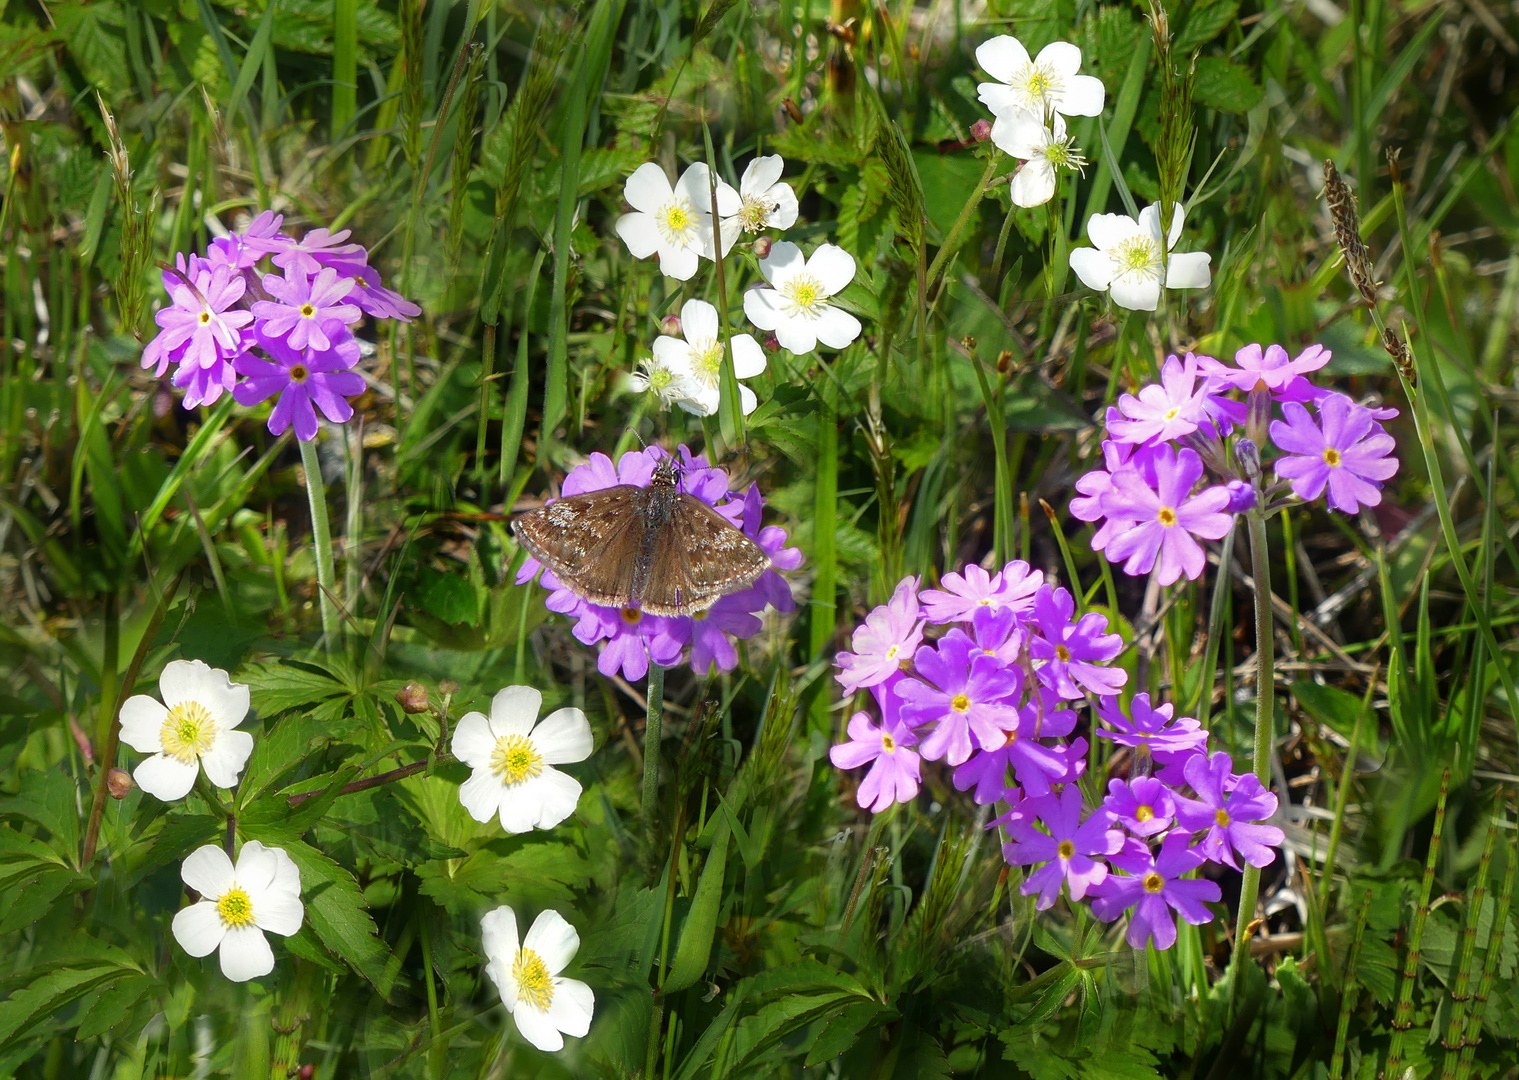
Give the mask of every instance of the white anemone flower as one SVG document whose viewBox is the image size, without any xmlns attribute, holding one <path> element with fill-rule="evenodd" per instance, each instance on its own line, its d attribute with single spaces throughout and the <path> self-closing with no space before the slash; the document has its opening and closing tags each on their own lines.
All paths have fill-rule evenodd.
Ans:
<svg viewBox="0 0 1519 1080">
<path fill-rule="evenodd" d="M 202 958 L 219 949 L 220 968 L 227 978 L 237 983 L 271 973 L 275 961 L 264 931 L 287 936 L 297 933 L 304 918 L 299 869 L 282 848 L 268 848 L 257 841 L 248 841 L 241 849 L 236 866 L 220 846 L 211 843 L 196 850 L 182 863 L 182 881 L 201 895 L 201 900 L 177 912 L 171 926 L 176 941 L 191 957 Z"/>
<path fill-rule="evenodd" d="M 662 357 L 657 349 L 655 354 L 640 361 L 639 369 L 628 377 L 627 387 L 634 392 L 653 394 L 661 411 L 667 411 L 675 405 L 694 399 L 699 390 L 685 356 Z"/>
<path fill-rule="evenodd" d="M 716 307 L 704 301 L 693 299 L 683 305 L 680 315 L 683 338 L 660 335 L 652 345 L 655 360 L 668 371 L 682 373 L 689 392 L 674 401 L 687 411 L 699 416 L 710 416 L 719 411 L 721 368 L 724 352 L 720 331 L 719 314 Z M 735 334 L 730 338 L 735 378 L 751 378 L 763 373 L 767 365 L 763 348 L 749 334 Z M 748 387 L 739 386 L 743 414 L 748 415 L 757 407 L 757 396 Z"/>
<path fill-rule="evenodd" d="M 511 1013 L 522 1036 L 537 1049 L 552 1052 L 564 1048 L 564 1033 L 581 1038 L 588 1032 L 594 1009 L 594 994 L 586 983 L 558 975 L 578 951 L 580 940 L 577 932 L 556 910 L 541 911 L 520 943 L 515 912 L 504 905 L 486 914 L 482 920 L 482 942 L 487 959 L 486 974 L 498 989 L 505 1007 Z"/>
<path fill-rule="evenodd" d="M 542 704 L 542 693 L 528 686 L 512 686 L 499 691 L 492 700 L 490 719 L 478 712 L 467 713 L 458 723 L 451 740 L 452 754 L 473 769 L 471 777 L 460 786 L 460 801 L 475 820 L 483 823 L 498 815 L 505 831 L 518 833 L 554 827 L 574 813 L 582 788 L 579 782 L 552 766 L 586 759 L 593 750 L 592 733 L 584 712 L 574 708 L 559 709 L 534 725 Z"/>
<path fill-rule="evenodd" d="M 819 342 L 834 349 L 843 349 L 858 337 L 863 327 L 852 314 L 828 302 L 848 285 L 856 272 L 855 259 L 841 247 L 824 243 L 806 258 L 798 245 L 785 241 L 775 242 L 768 257 L 759 260 L 760 269 L 771 287 L 750 289 L 744 296 L 744 311 L 754 326 L 774 332 L 780 345 L 797 355 L 812 352 Z"/>
<path fill-rule="evenodd" d="M 151 755 L 138 765 L 132 776 L 143 790 L 165 802 L 181 799 L 191 790 L 202 767 L 212 784 L 225 790 L 235 786 L 253 748 L 253 735 L 236 729 L 246 717 L 250 706 L 250 687 L 232 683 L 227 672 L 213 668 L 199 660 L 175 660 L 166 665 L 158 683 L 163 703 L 148 695 L 133 695 L 121 707 L 121 740 L 140 752 Z"/>
<path fill-rule="evenodd" d="M 712 258 L 711 196 L 707 164 L 699 162 L 691 164 L 672 187 L 660 165 L 650 162 L 642 165 L 630 175 L 625 185 L 624 196 L 635 212 L 620 216 L 616 224 L 616 231 L 636 258 L 646 258 L 657 253 L 661 272 L 680 281 L 689 280 L 697 271 L 700 257 Z"/>
<path fill-rule="evenodd" d="M 1010 196 L 1016 206 L 1027 208 L 1043 205 L 1053 198 L 1060 170 L 1080 171 L 1087 162 L 1067 132 L 1065 122 L 1057 113 L 1052 116 L 1053 125 L 1047 125 L 1042 117 L 1026 112 L 1007 112 L 997 116 L 990 135 L 993 143 L 1005 152 L 1024 161 L 1010 182 Z"/>
<path fill-rule="evenodd" d="M 1130 310 L 1155 311 L 1163 286 L 1172 289 L 1204 289 L 1210 284 L 1209 253 L 1169 253 L 1180 237 L 1185 213 L 1182 206 L 1175 203 L 1168 237 L 1162 237 L 1158 204 L 1141 210 L 1138 221 L 1123 214 L 1095 214 L 1088 220 L 1087 231 L 1094 247 L 1071 250 L 1070 265 L 1084 284 L 1097 291 L 1108 291 L 1114 303 Z"/>
<path fill-rule="evenodd" d="M 1014 37 L 1002 35 L 985 42 L 976 49 L 977 64 L 998 82 L 978 84 L 978 98 L 996 115 L 1017 110 L 1031 112 L 1042 117 L 1050 113 L 1072 116 L 1096 116 L 1101 114 L 1105 96 L 1103 84 L 1099 78 L 1077 74 L 1081 63 L 1081 49 L 1069 43 L 1056 41 L 1046 46 L 1031 60 L 1025 47 Z"/>
<path fill-rule="evenodd" d="M 768 228 L 787 229 L 795 223 L 798 215 L 798 201 L 792 187 L 779 181 L 785 166 L 781 155 L 758 156 L 748 164 L 736 193 L 727 183 L 720 185 L 718 207 L 724 254 L 731 248 L 741 231 L 756 234 Z"/>
</svg>

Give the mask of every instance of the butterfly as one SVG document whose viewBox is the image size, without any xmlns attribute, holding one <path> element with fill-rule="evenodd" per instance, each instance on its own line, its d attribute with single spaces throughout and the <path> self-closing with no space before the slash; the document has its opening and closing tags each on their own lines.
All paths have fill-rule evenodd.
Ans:
<svg viewBox="0 0 1519 1080">
<path fill-rule="evenodd" d="M 710 506 L 680 488 L 680 467 L 673 458 L 661 458 L 648 488 L 626 484 L 568 497 L 518 516 L 510 526 L 519 543 L 577 597 L 600 606 L 638 609 L 657 616 L 698 615 L 724 596 L 750 587 L 771 564 L 759 546 Z"/>
</svg>

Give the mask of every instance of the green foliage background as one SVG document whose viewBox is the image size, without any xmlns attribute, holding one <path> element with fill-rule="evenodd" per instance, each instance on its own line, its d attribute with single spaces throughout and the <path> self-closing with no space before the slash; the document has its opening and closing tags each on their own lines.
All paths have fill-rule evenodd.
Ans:
<svg viewBox="0 0 1519 1080">
<path fill-rule="evenodd" d="M 1166 8 L 1177 64 L 1197 55 L 1185 248 L 1213 254 L 1214 286 L 1146 317 L 1121 314 L 1075 283 L 1063 260 L 1089 214 L 1156 199 L 1166 144 L 1153 33 L 1137 6 L 1065 0 L 946 2 L 588 0 L 579 7 L 439 0 L 0 0 L 0 128 L 5 148 L 0 457 L 0 1074 L 30 1077 L 379 1077 L 634 1076 L 1034 1077 L 1377 1076 L 1395 1036 L 1399 991 L 1412 992 L 1402 1063 L 1421 1077 L 1510 1075 L 1519 1016 L 1512 909 L 1516 709 L 1502 687 L 1517 617 L 1514 314 L 1519 295 L 1517 20 L 1503 6 L 1383 1 L 1179 0 Z M 1247 341 L 1330 345 L 1335 384 L 1396 403 L 1402 468 L 1382 508 L 1353 520 L 1310 509 L 1275 521 L 1280 769 L 1292 856 L 1267 872 L 1260 960 L 1237 985 L 1224 975 L 1233 900 L 1168 954 L 1134 954 L 1112 930 L 1062 906 L 1037 919 L 966 798 L 933 768 L 919 802 L 870 820 L 825 755 L 842 723 L 827 665 L 850 628 L 905 572 L 933 576 L 995 550 L 1056 572 L 1122 625 L 1132 685 L 1199 710 L 1222 747 L 1248 752 L 1254 640 L 1245 585 L 1221 589 L 1217 675 L 1205 658 L 1213 577 L 1153 594 L 1094 559 L 1064 500 L 1097 451 L 1092 417 L 1182 347 L 1226 357 Z M 671 671 L 659 820 L 641 818 L 642 691 L 604 678 L 532 586 L 517 587 L 507 514 L 592 452 L 635 447 L 640 439 L 703 444 L 760 486 L 808 560 L 791 578 L 801 609 L 746 645 L 738 670 L 710 681 Z M 319 446 L 337 543 L 344 633 L 333 652 L 317 649 L 319 598 L 299 454 L 231 401 L 188 414 L 138 366 L 164 261 L 267 206 L 304 227 L 348 226 L 425 318 L 379 333 L 357 419 Z M 865 338 L 837 355 L 772 354 L 752 417 L 655 414 L 623 386 L 666 314 L 716 289 L 704 272 L 684 287 L 630 257 L 612 232 L 626 174 L 647 159 L 674 171 L 709 156 L 729 180 L 757 150 L 783 154 L 804 209 L 792 240 L 843 244 L 862 269 L 843 299 L 866 323 Z M 116 705 L 177 657 L 199 657 L 252 686 L 257 746 L 234 800 L 236 836 L 285 847 L 301 868 L 308 918 L 267 979 L 235 986 L 172 944 L 181 858 L 226 829 L 199 795 L 168 807 L 136 791 L 104 802 L 97 845 L 88 840 Z M 1030 46 L 1072 39 L 1109 90 L 1105 115 L 1071 125 L 1093 163 L 1048 211 L 1013 211 L 1002 183 L 980 201 L 973 46 L 1004 31 Z M 444 724 L 516 681 L 588 711 L 597 737 L 577 815 L 556 830 L 514 837 L 471 821 L 456 799 L 465 768 L 437 755 Z M 598 1015 L 589 1037 L 550 1057 L 521 1042 L 481 970 L 479 915 L 498 904 L 563 911 L 584 939 L 570 973 L 595 987 Z M 1388 321 L 1411 336 L 1431 437 L 1422 447 L 1400 382 L 1345 277 L 1319 195 L 1325 157 L 1356 183 Z M 1445 768 L 1451 770 L 1442 844 L 1422 876 Z M 410 680 L 429 688 L 433 712 L 405 713 L 394 696 Z M 729 297 L 758 275 L 746 253 L 729 261 Z M 407 778 L 353 792 L 343 786 L 411 764 Z M 1458 581 L 1443 512 L 1475 589 Z M 1320 874 L 1331 831 L 1340 838 L 1333 878 Z M 131 177 L 112 173 L 113 122 Z"/>
</svg>

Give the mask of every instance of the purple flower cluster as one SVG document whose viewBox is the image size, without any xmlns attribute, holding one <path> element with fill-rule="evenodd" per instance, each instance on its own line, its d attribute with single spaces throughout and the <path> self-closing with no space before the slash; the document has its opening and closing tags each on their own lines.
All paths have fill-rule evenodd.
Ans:
<svg viewBox="0 0 1519 1080">
<path fill-rule="evenodd" d="M 1100 613 L 1075 618 L 1072 596 L 1018 560 L 994 574 L 975 566 L 944 576 L 940 589 L 921 591 L 911 576 L 854 631 L 852 651 L 839 654 L 837 680 L 848 694 L 868 689 L 880 713 L 879 723 L 863 710 L 849 719 L 846 742 L 832 748 L 830 758 L 839 769 L 870 767 L 857 792 L 858 804 L 877 813 L 917 797 L 924 759 L 951 765 L 954 786 L 982 804 L 1002 804 L 1006 810 L 990 824 L 1005 830 L 1004 856 L 1010 864 L 1031 868 L 1021 888 L 1042 909 L 1052 907 L 1065 887 L 1072 902 L 1088 901 L 1096 917 L 1110 922 L 1129 912 L 1127 939 L 1134 947 L 1170 948 L 1176 938 L 1175 915 L 1195 924 L 1214 918 L 1204 904 L 1222 897 L 1217 883 L 1187 876 L 1205 863 L 1268 865 L 1284 834 L 1264 821 L 1275 814 L 1278 801 L 1253 774 L 1236 775 L 1227 753 L 1207 754 L 1207 733 L 1196 720 L 1138 693 L 1125 714 L 1117 699 L 1127 674 L 1112 664 L 1124 646 Z M 1092 732 L 1122 748 L 1101 803 L 1089 807 L 1080 782 L 1088 768 L 1087 739 L 1073 736 L 1081 703 L 1092 701 Z"/>
<path fill-rule="evenodd" d="M 755 483 L 745 492 L 732 492 L 728 473 L 682 445 L 677 448 L 683 465 L 682 489 L 710 506 L 757 543 L 772 565 L 749 589 L 723 597 L 706 610 L 691 616 L 656 616 L 634 608 L 610 608 L 586 602 L 560 583 L 538 560 L 528 557 L 515 578 L 520 585 L 542 572 L 541 583 L 551 591 L 545 606 L 576 620 L 573 634 L 586 645 L 601 645 L 596 667 L 606 677 L 620 671 L 629 681 L 643 678 L 651 660 L 665 667 L 677 665 L 688 647 L 692 670 L 705 676 L 713 666 L 722 671 L 732 670 L 739 660 L 733 640 L 752 638 L 761 628 L 760 614 L 769 606 L 786 613 L 796 607 L 789 586 L 777 571 L 796 569 L 802 562 L 801 550 L 787 546 L 787 532 L 778 526 L 762 526 L 763 500 Z M 571 471 L 561 487 L 565 497 L 621 485 L 650 486 L 656 466 L 667 452 L 654 447 L 623 454 L 615 466 L 607 455 L 594 452 L 587 463 Z"/>
<path fill-rule="evenodd" d="M 284 217 L 265 210 L 243 232 L 213 241 L 204 256 L 178 254 L 175 267 L 163 269 L 162 281 L 173 303 L 154 315 L 161 332 L 145 347 L 141 364 L 161 378 L 174 366 L 173 382 L 184 391 L 185 408 L 214 403 L 228 390 L 240 405 L 252 406 L 279 395 L 267 426 L 276 436 L 293 426 L 298 439 L 310 440 L 318 433 L 317 408 L 332 422 L 343 423 L 353 415 L 347 399 L 364 392 L 364 379 L 353 369 L 361 353 L 352 328 L 366 315 L 408 321 L 422 312 L 418 306 L 382 286 L 363 246 L 347 242 L 348 231 L 311 230 L 298 240 L 280 231 Z M 260 274 L 256 268 L 266 259 L 281 272 Z"/>
<path fill-rule="evenodd" d="M 1315 386 L 1306 376 L 1327 364 L 1331 353 L 1316 344 L 1293 359 L 1279 346 L 1248 345 L 1236 354 L 1234 367 L 1207 356 L 1168 357 L 1159 382 L 1122 396 L 1107 412 L 1103 467 L 1079 478 L 1070 511 L 1080 520 L 1100 523 L 1091 545 L 1133 576 L 1155 572 L 1161 585 L 1199 577 L 1206 562 L 1199 540 L 1219 540 L 1233 528 L 1234 515 L 1259 508 L 1270 513 L 1288 487 L 1298 499 L 1312 502 L 1328 491 L 1328 506 L 1347 513 L 1380 503 L 1382 483 L 1396 473 L 1395 443 L 1379 423 L 1397 415 L 1397 410 L 1365 408 L 1344 395 Z M 1279 452 L 1273 463 L 1276 483 L 1264 483 L 1261 452 L 1273 447 Z"/>
</svg>

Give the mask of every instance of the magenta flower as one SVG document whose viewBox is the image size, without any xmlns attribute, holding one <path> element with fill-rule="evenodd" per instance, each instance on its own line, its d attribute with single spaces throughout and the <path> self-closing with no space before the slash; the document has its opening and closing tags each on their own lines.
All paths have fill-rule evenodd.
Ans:
<svg viewBox="0 0 1519 1080">
<path fill-rule="evenodd" d="M 184 408 L 189 409 L 212 404 L 220 398 L 223 393 L 232 390 L 236 382 L 236 374 L 233 363 L 219 356 L 208 366 L 198 367 L 182 363 L 172 378 L 173 385 L 185 391 L 182 402 Z"/>
<path fill-rule="evenodd" d="M 1227 753 L 1220 751 L 1209 757 L 1199 753 L 1187 761 L 1184 770 L 1187 781 L 1199 797 L 1195 800 L 1177 799 L 1177 820 L 1182 827 L 1194 832 L 1207 830 L 1197 849 L 1210 860 L 1239 870 L 1236 854 L 1253 866 L 1265 867 L 1275 859 L 1274 849 L 1284 841 L 1284 832 L 1275 826 L 1256 824 L 1274 815 L 1278 807 L 1277 795 L 1266 790 L 1254 772 L 1235 777 L 1232 761 Z"/>
<path fill-rule="evenodd" d="M 273 362 L 265 361 L 248 354 L 237 359 L 236 371 L 247 378 L 232 389 L 234 400 L 246 407 L 259 404 L 278 394 L 279 398 L 268 420 L 268 430 L 276 436 L 293 426 L 297 438 L 306 442 L 316 437 L 318 426 L 314 405 L 333 423 L 343 423 L 352 417 L 353 411 L 346 398 L 362 394 L 366 388 L 362 376 L 350 369 L 359 357 L 358 345 L 350 339 L 343 347 L 323 352 L 312 349 L 298 349 L 279 339 L 264 338 L 260 343 Z"/>
<path fill-rule="evenodd" d="M 917 595 L 918 578 L 910 576 L 899 582 L 890 601 L 869 613 L 863 624 L 855 629 L 851 641 L 854 652 L 839 652 L 835 661 L 840 670 L 835 677 L 847 694 L 883 681 L 902 670 L 902 665 L 910 660 L 923 638 L 924 627 Z"/>
<path fill-rule="evenodd" d="M 1247 393 L 1259 385 L 1279 394 L 1303 376 L 1326 365 L 1333 355 L 1320 344 L 1309 345 L 1298 357 L 1289 359 L 1287 351 L 1278 345 L 1270 345 L 1263 351 L 1260 344 L 1249 344 L 1238 350 L 1235 356 L 1236 367 L 1231 367 L 1211 357 L 1199 357 L 1202 373 L 1211 377 L 1217 385 L 1226 385 Z"/>
<path fill-rule="evenodd" d="M 710 607 L 688 617 L 690 621 L 691 668 L 698 674 L 708 674 L 714 665 L 721 671 L 728 671 L 737 666 L 738 658 L 733 639 L 754 637 L 762 627 L 761 620 L 748 609 L 749 599 L 741 594 L 723 597 Z"/>
<path fill-rule="evenodd" d="M 1103 498 L 1108 514 L 1134 520 L 1137 524 L 1107 542 L 1105 553 L 1110 561 L 1128 560 L 1123 569 L 1130 575 L 1146 574 L 1158 566 L 1158 581 L 1169 586 L 1184 574 L 1190 579 L 1199 577 L 1205 566 L 1204 552 L 1194 537 L 1219 540 L 1232 528 L 1233 518 L 1223 511 L 1229 501 L 1229 492 L 1221 486 L 1212 487 L 1192 496 L 1191 491 L 1204 472 L 1201 460 L 1194 451 L 1163 444 L 1154 449 L 1155 485 L 1146 482 L 1137 470 L 1125 470 L 1113 475 L 1114 490 Z"/>
<path fill-rule="evenodd" d="M 382 286 L 379 273 L 372 267 L 365 265 L 348 268 L 335 264 L 332 268 L 343 274 L 355 277 L 359 283 L 350 298 L 366 313 L 376 318 L 389 318 L 404 322 L 408 322 L 421 315 L 421 307 L 398 293 Z"/>
<path fill-rule="evenodd" d="M 1174 831 L 1163 838 L 1158 856 L 1153 857 L 1147 845 L 1132 840 L 1109 859 L 1113 865 L 1128 875 L 1110 874 L 1092 890 L 1092 910 L 1099 919 L 1109 923 L 1131 910 L 1126 939 L 1134 949 L 1142 949 L 1151 940 L 1159 951 L 1170 948 L 1177 938 L 1172 910 L 1193 925 L 1205 925 L 1215 918 L 1204 904 L 1221 900 L 1220 885 L 1210 880 L 1186 880 L 1182 876 L 1205 861 L 1201 852 L 1188 846 L 1191 838 L 1184 831 Z"/>
<path fill-rule="evenodd" d="M 1012 769 L 1019 784 L 1031 795 L 1048 795 L 1053 784 L 1066 783 L 1077 779 L 1085 769 L 1088 743 L 1080 737 L 1071 743 L 1050 745 L 1039 740 L 1067 736 L 1074 728 L 1076 717 L 1072 710 L 1049 707 L 1054 703 L 1047 702 L 1042 715 L 1037 704 L 1030 702 L 1018 709 L 1016 722 L 1001 732 L 1000 741 L 984 744 L 954 771 L 953 784 L 960 791 L 975 789 L 973 800 L 982 805 L 997 801 L 1005 787 L 1008 768 Z"/>
<path fill-rule="evenodd" d="M 1198 382 L 1198 358 L 1189 352 L 1183 361 L 1171 355 L 1163 365 L 1160 384 L 1151 384 L 1142 388 L 1137 395 L 1125 394 L 1119 399 L 1118 409 L 1126 418 L 1109 419 L 1107 428 L 1114 439 L 1134 444 L 1141 444 L 1173 440 L 1196 430 L 1201 422 L 1207 418 L 1207 409 L 1212 383 L 1207 377 Z"/>
<path fill-rule="evenodd" d="M 690 627 L 682 620 L 648 614 L 636 608 L 609 609 L 581 601 L 577 612 L 579 619 L 573 631 L 576 638 L 588 646 L 605 642 L 597 658 L 597 670 L 607 678 L 620 671 L 627 680 L 636 681 L 647 674 L 650 659 L 666 667 L 677 664 L 689 639 Z"/>
<path fill-rule="evenodd" d="M 1176 817 L 1177 800 L 1170 788 L 1153 776 L 1137 776 L 1126 782 L 1119 779 L 1110 779 L 1104 805 L 1116 820 L 1136 836 L 1147 838 L 1167 831 Z"/>
<path fill-rule="evenodd" d="M 888 714 L 879 726 L 872 724 L 866 713 L 855 713 L 848 726 L 849 741 L 832 747 L 829 760 L 839 769 L 856 769 L 869 762 L 874 763 L 859 787 L 856 797 L 859 805 L 877 814 L 894 803 L 911 801 L 918 793 L 920 777 L 920 756 L 911 748 L 919 742 L 916 733 L 899 719 Z"/>
<path fill-rule="evenodd" d="M 1100 735 L 1122 745 L 1148 748 L 1152 751 L 1191 752 L 1206 747 L 1207 734 L 1196 719 L 1189 717 L 1173 718 L 1174 705 L 1168 702 L 1152 708 L 1150 694 L 1142 692 L 1135 695 L 1130 704 L 1130 716 L 1126 717 L 1119 709 L 1116 698 L 1104 698 L 1096 710 L 1100 719 L 1112 728 L 1111 732 L 1099 730 Z"/>
<path fill-rule="evenodd" d="M 1293 494 L 1307 502 L 1318 498 L 1328 488 L 1328 505 L 1347 513 L 1355 513 L 1361 505 L 1375 506 L 1381 502 L 1381 483 L 1396 474 L 1398 459 L 1390 456 L 1395 449 L 1395 440 L 1376 423 L 1371 411 L 1357 405 L 1341 393 L 1325 395 L 1319 407 L 1322 428 L 1315 425 L 1303 405 L 1291 401 L 1282 407 L 1286 421 L 1273 421 L 1269 428 L 1272 441 L 1287 454 L 1275 461 L 1276 476 L 1292 481 Z"/>
<path fill-rule="evenodd" d="M 917 674 L 927 682 L 909 677 L 897 688 L 903 703 L 902 718 L 915 727 L 932 722 L 938 726 L 922 742 L 922 755 L 929 760 L 945 759 L 950 765 L 960 765 L 968 759 L 973 749 L 972 733 L 978 746 L 999 745 L 1004 739 L 1004 729 L 1016 724 L 1015 700 L 1021 688 L 1021 680 L 1015 669 L 1008 670 L 991 657 L 975 654 L 974 644 L 965 634 L 953 631 L 935 647 L 919 646 L 914 659 Z"/>
<path fill-rule="evenodd" d="M 147 345 L 141 359 L 142 368 L 154 370 L 155 376 L 162 377 L 172 362 L 191 368 L 220 369 L 219 363 L 232 360 L 245 347 L 241 331 L 254 317 L 246 310 L 234 307 L 244 294 L 247 282 L 230 266 L 212 264 L 193 255 L 187 262 L 182 255 L 177 258 L 178 271 L 164 271 L 161 277 L 173 303 L 155 313 L 155 321 L 162 331 Z"/>
<path fill-rule="evenodd" d="M 322 268 L 314 279 L 296 271 L 292 276 L 267 275 L 262 285 L 277 301 L 259 301 L 253 305 L 253 316 L 261 321 L 261 331 L 266 337 L 287 338 L 291 346 L 298 349 L 309 346 L 325 351 L 352 336 L 348 326 L 362 319 L 362 312 L 356 305 L 342 302 L 352 291 L 355 285 L 353 278 L 340 278 L 332 268 Z"/>
<path fill-rule="evenodd" d="M 1045 864 L 1028 876 L 1021 889 L 1023 895 L 1040 894 L 1035 907 L 1042 910 L 1052 907 L 1059 895 L 1061 884 L 1067 884 L 1072 900 L 1079 901 L 1108 877 L 1108 866 L 1098 859 L 1116 854 L 1124 844 L 1122 834 L 1112 827 L 1112 818 L 1100 808 L 1082 822 L 1083 799 L 1078 785 L 1068 784 L 1059 795 L 1038 796 L 1032 800 L 1034 812 L 1048 829 L 1047 833 L 1030 829 L 1009 845 L 1005 853 L 1009 862 L 1015 865 Z"/>
<path fill-rule="evenodd" d="M 1033 660 L 1043 662 L 1036 670 L 1040 681 L 1066 699 L 1078 699 L 1088 691 L 1100 695 L 1115 695 L 1127 682 L 1127 673 L 1120 668 L 1105 666 L 1123 650 L 1122 636 L 1106 633 L 1108 619 L 1099 613 L 1088 613 L 1075 623 L 1069 621 L 1075 607 L 1073 596 L 1066 590 L 1045 585 L 1036 595 L 1031 619 L 1039 632 L 1031 639 L 1030 650 Z"/>
<path fill-rule="evenodd" d="M 278 244 L 286 240 L 279 231 L 284 217 L 265 210 L 242 232 L 214 240 L 209 244 L 208 257 L 213 262 L 223 262 L 239 271 L 251 268 L 266 254 L 277 249 Z"/>
<path fill-rule="evenodd" d="M 941 589 L 924 590 L 921 596 L 925 617 L 931 623 L 969 622 L 979 607 L 1001 606 L 1016 610 L 1026 610 L 1031 604 L 1031 596 L 1043 582 L 1043 572 L 1031 570 L 1026 562 L 1015 560 L 993 575 L 977 564 L 966 565 L 964 574 L 948 572 L 940 580 Z"/>
<path fill-rule="evenodd" d="M 982 654 L 992 657 L 1005 666 L 1014 665 L 1021 655 L 1028 634 L 1024 622 L 1026 617 L 1007 608 L 997 607 L 986 607 L 977 610 L 972 618 L 971 637 L 976 647 Z"/>
<path fill-rule="evenodd" d="M 331 231 L 325 228 L 318 228 L 308 232 L 298 241 L 283 237 L 271 237 L 268 249 L 272 252 L 274 264 L 293 277 L 310 277 L 339 263 L 344 265 L 346 277 L 355 276 L 348 266 L 364 266 L 367 260 L 367 253 L 360 244 L 343 244 L 350 234 L 350 230 Z"/>
</svg>

